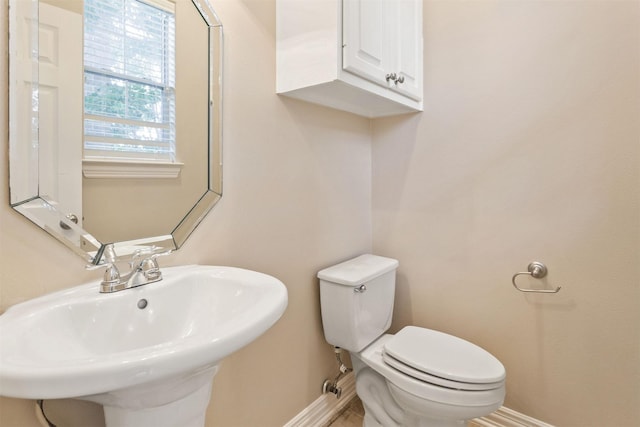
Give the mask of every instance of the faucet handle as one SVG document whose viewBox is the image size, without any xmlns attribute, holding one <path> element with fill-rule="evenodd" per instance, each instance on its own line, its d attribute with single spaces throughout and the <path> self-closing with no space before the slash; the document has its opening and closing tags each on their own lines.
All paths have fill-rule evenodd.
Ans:
<svg viewBox="0 0 640 427">
<path fill-rule="evenodd" d="M 118 269 L 114 263 L 107 263 L 102 282 L 100 284 L 100 293 L 110 293 L 119 290 L 124 289 L 123 284 L 121 281 L 121 277 L 120 273 Z"/>
<path fill-rule="evenodd" d="M 107 263 L 103 278 L 102 285 L 118 284 L 120 280 L 120 273 L 116 265 L 112 263 Z"/>
<path fill-rule="evenodd" d="M 108 262 L 98 265 L 89 264 L 85 266 L 85 269 L 90 270 L 94 270 L 107 267 L 106 268 L 103 275 L 103 279 L 100 284 L 100 292 L 103 293 L 107 292 L 112 292 L 119 289 L 121 276 L 119 271 L 114 262 Z"/>
<path fill-rule="evenodd" d="M 92 257 L 89 264 L 85 265 L 85 270 L 94 270 L 105 267 L 116 262 L 117 256 L 113 244 L 106 244 L 101 247 L 97 252 L 94 257 Z"/>
<path fill-rule="evenodd" d="M 156 259 L 157 255 L 153 255 L 150 257 L 146 258 L 141 262 L 140 267 L 145 277 L 149 280 L 159 280 L 163 277 Z"/>
<path fill-rule="evenodd" d="M 132 263 L 142 258 L 144 259 L 151 258 L 155 259 L 159 256 L 164 256 L 168 255 L 173 252 L 171 249 L 167 250 L 161 252 L 159 247 L 152 245 L 154 246 L 144 247 L 140 249 L 136 249 L 133 253 L 132 258 Z"/>
<path fill-rule="evenodd" d="M 156 257 L 168 255 L 173 251 L 169 250 L 162 252 L 158 252 L 159 247 L 151 246 L 151 247 L 137 250 L 134 252 L 131 263 L 131 269 L 137 269 L 142 272 L 146 279 L 150 281 L 157 281 L 162 279 L 162 275 Z"/>
</svg>

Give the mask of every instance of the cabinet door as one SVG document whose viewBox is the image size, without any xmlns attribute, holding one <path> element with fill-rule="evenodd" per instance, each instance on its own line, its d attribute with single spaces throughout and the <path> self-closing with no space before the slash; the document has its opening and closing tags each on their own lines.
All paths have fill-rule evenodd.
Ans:
<svg viewBox="0 0 640 427">
<path fill-rule="evenodd" d="M 423 60 L 422 10 L 422 0 L 398 0 L 394 2 L 395 6 L 393 13 L 399 24 L 394 27 L 396 45 L 394 62 L 395 66 L 393 72 L 397 73 L 399 80 L 392 88 L 418 101 L 422 100 Z"/>
<path fill-rule="evenodd" d="M 392 53 L 394 41 L 389 39 L 389 28 L 393 17 L 389 15 L 388 8 L 389 0 L 343 0 L 343 69 L 380 85 L 388 86 L 385 76 L 392 67 Z"/>
</svg>

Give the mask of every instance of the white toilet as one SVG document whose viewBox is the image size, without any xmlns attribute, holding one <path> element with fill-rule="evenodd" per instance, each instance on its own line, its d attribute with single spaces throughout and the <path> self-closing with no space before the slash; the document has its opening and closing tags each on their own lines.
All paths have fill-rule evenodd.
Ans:
<svg viewBox="0 0 640 427">
<path fill-rule="evenodd" d="M 395 291 L 395 276 L 398 260 L 367 254 L 319 271 L 322 319 L 325 337 L 331 345 L 349 350 L 356 376 L 356 390 L 365 408 L 364 427 L 392 427 L 399 426 L 417 427 L 464 426 L 467 420 L 489 414 L 502 406 L 505 394 L 505 368 L 493 355 L 478 346 L 459 338 L 429 329 L 407 326 L 394 335 L 384 334 L 391 324 Z"/>
</svg>

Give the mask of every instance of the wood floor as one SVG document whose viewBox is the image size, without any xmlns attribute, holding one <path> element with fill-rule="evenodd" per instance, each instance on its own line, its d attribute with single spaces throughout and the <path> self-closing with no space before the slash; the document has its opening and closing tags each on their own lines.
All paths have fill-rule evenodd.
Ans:
<svg viewBox="0 0 640 427">
<path fill-rule="evenodd" d="M 364 409 L 360 400 L 357 396 L 352 401 L 341 414 L 338 418 L 328 424 L 327 427 L 362 427 L 363 423 L 364 415 Z"/>
</svg>

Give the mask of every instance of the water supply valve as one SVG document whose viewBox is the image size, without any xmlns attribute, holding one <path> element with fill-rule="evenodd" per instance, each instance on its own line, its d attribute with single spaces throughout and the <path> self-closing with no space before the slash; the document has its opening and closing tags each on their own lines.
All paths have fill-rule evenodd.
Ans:
<svg viewBox="0 0 640 427">
<path fill-rule="evenodd" d="M 322 391 L 323 394 L 330 393 L 328 392 L 335 394 L 338 399 L 341 397 L 342 390 L 341 387 L 338 387 L 338 380 L 344 375 L 352 371 L 352 368 L 347 367 L 342 361 L 341 358 L 342 349 L 339 347 L 334 347 L 334 351 L 339 367 L 339 373 L 333 381 L 326 379 L 323 384 Z"/>
<path fill-rule="evenodd" d="M 341 387 L 336 386 L 338 384 L 333 382 L 328 379 L 326 379 L 323 384 L 323 388 L 322 390 L 323 394 L 330 393 L 336 394 L 335 395 L 338 400 L 341 396 L 342 391 Z"/>
</svg>

